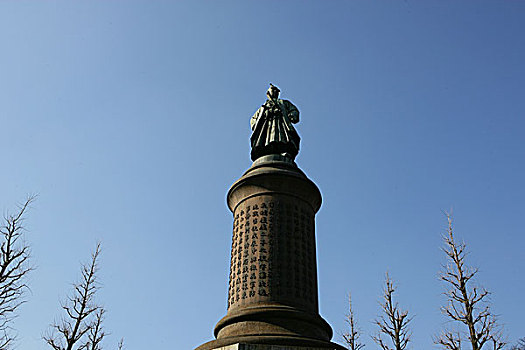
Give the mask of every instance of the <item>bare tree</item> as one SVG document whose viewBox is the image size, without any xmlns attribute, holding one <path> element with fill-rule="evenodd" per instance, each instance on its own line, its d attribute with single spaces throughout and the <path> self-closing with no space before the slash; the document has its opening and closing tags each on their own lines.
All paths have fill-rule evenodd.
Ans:
<svg viewBox="0 0 525 350">
<path fill-rule="evenodd" d="M 519 339 L 516 344 L 512 345 L 510 349 L 513 350 L 525 350 L 525 337 L 520 339 Z"/>
<path fill-rule="evenodd" d="M 4 215 L 4 221 L 0 228 L 0 323 L 0 349 L 8 349 L 11 345 L 15 338 L 11 328 L 11 322 L 16 315 L 17 308 L 26 301 L 24 295 L 28 288 L 26 281 L 26 277 L 33 268 L 30 264 L 30 247 L 24 240 L 24 216 L 31 203 L 35 200 L 35 196 L 29 196 L 24 203 L 20 205 L 14 214 L 9 214 Z"/>
<path fill-rule="evenodd" d="M 360 335 L 361 337 L 361 332 L 356 322 L 351 299 L 351 295 L 349 292 L 348 298 L 348 302 L 349 308 L 344 321 L 348 324 L 348 328 L 347 332 L 342 333 L 341 335 L 349 350 L 358 350 L 362 349 L 365 345 L 359 341 Z"/>
<path fill-rule="evenodd" d="M 411 333 L 408 326 L 412 318 L 408 316 L 408 311 L 400 309 L 397 302 L 394 302 L 393 295 L 396 289 L 387 272 L 385 279 L 385 286 L 383 292 L 383 297 L 381 302 L 382 314 L 375 322 L 379 329 L 377 334 L 371 338 L 384 350 L 404 350 L 410 341 Z M 387 340 L 383 339 L 384 336 L 391 341 L 392 345 L 387 344 Z"/>
<path fill-rule="evenodd" d="M 101 350 L 101 341 L 106 335 L 102 327 L 105 310 L 95 301 L 95 294 L 99 290 L 100 286 L 97 280 L 98 266 L 98 259 L 101 247 L 99 242 L 91 256 L 90 262 L 81 266 L 81 277 L 79 282 L 73 285 L 73 292 L 62 305 L 65 314 L 60 321 L 56 321 L 52 324 L 51 329 L 43 338 L 52 349 L 57 350 Z"/>
<path fill-rule="evenodd" d="M 102 345 L 101 343 L 106 334 L 102 326 L 103 321 L 105 312 L 105 309 L 99 308 L 96 313 L 94 319 L 92 323 L 92 327 L 89 329 L 87 346 L 86 347 L 87 350 L 102 350 Z"/>
<path fill-rule="evenodd" d="M 491 311 L 488 299 L 490 294 L 485 288 L 474 285 L 474 279 L 478 272 L 478 268 L 473 268 L 466 265 L 465 260 L 467 254 L 465 243 L 460 243 L 455 240 L 453 232 L 452 217 L 447 212 L 448 229 L 443 238 L 444 242 L 443 250 L 447 257 L 447 262 L 440 274 L 440 279 L 448 285 L 448 290 L 444 293 L 447 299 L 447 304 L 442 307 L 442 311 L 448 319 L 463 327 L 466 331 L 444 329 L 439 336 L 434 339 L 435 343 L 447 350 L 461 350 L 463 343 L 468 342 L 472 350 L 480 350 L 486 345 L 492 347 L 492 350 L 501 350 L 506 344 L 502 332 L 502 327 L 498 324 L 496 315 Z"/>
</svg>

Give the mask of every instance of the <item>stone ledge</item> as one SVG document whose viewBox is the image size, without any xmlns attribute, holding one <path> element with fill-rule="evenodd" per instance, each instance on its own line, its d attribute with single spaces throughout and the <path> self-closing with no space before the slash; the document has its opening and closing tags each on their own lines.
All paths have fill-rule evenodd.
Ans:
<svg viewBox="0 0 525 350">
<path fill-rule="evenodd" d="M 329 350 L 326 348 L 310 347 L 288 346 L 271 345 L 257 344 L 248 344 L 238 343 L 231 345 L 227 346 L 213 349 L 214 350 Z"/>
</svg>

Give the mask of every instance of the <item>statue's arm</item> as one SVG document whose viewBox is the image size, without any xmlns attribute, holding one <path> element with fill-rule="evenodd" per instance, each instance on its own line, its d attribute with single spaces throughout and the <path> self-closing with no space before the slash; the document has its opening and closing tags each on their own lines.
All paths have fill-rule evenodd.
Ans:
<svg viewBox="0 0 525 350">
<path fill-rule="evenodd" d="M 299 121 L 299 111 L 295 105 L 294 105 L 289 101 L 285 100 L 286 107 L 290 121 L 293 123 L 298 123 Z"/>
</svg>

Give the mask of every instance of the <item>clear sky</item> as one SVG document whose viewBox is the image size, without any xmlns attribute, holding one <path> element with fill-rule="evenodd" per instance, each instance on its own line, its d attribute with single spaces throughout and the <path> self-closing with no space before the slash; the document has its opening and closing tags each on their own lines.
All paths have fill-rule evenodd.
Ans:
<svg viewBox="0 0 525 350">
<path fill-rule="evenodd" d="M 124 336 L 128 349 L 190 349 L 212 338 L 213 325 L 226 313 L 227 289 L 232 218 L 224 200 L 227 189 L 249 166 L 249 118 L 264 101 L 268 82 L 280 86 L 283 98 L 291 100 L 301 110 L 301 121 L 296 127 L 303 140 L 297 163 L 321 189 L 324 204 L 317 216 L 317 247 L 321 315 L 339 332 L 344 329 L 346 295 L 350 290 L 367 349 L 377 349 L 371 341 L 385 270 L 398 285 L 399 303 L 414 315 L 412 350 L 436 348 L 431 339 L 446 323 L 439 310 L 444 288 L 436 277 L 444 258 L 439 246 L 446 223 L 442 210 L 454 209 L 457 236 L 469 244 L 469 263 L 480 268 L 479 281 L 493 292 L 492 301 L 511 342 L 525 336 L 523 292 L 525 288 L 525 185 L 525 1 L 273 1 L 0 1 L 0 209 L 5 213 L 32 192 L 40 194 L 26 220 L 36 270 L 30 278 L 31 291 L 16 323 L 19 350 L 47 349 L 40 336 L 60 313 L 59 300 L 63 300 L 98 240 L 102 241 L 100 301 L 107 307 L 107 349 L 114 348 L 118 339 Z"/>
</svg>

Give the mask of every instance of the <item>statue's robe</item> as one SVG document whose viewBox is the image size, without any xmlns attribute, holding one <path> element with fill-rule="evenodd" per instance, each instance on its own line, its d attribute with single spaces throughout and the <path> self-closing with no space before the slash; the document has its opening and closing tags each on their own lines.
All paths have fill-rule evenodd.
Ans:
<svg viewBox="0 0 525 350">
<path fill-rule="evenodd" d="M 294 160 L 299 150 L 300 138 L 292 124 L 299 122 L 299 111 L 290 101 L 281 99 L 273 100 L 266 100 L 264 105 L 259 108 L 253 116 L 250 123 L 253 132 L 251 138 L 251 147 L 252 145 L 251 157 L 253 161 L 262 156 L 272 154 L 286 154 Z"/>
</svg>

